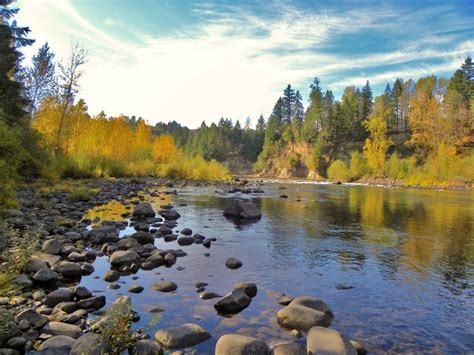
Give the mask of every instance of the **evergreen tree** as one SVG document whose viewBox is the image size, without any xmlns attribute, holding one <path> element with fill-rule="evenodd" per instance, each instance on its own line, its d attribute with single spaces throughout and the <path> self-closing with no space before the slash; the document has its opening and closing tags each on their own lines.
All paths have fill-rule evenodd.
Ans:
<svg viewBox="0 0 474 355">
<path fill-rule="evenodd" d="M 303 137 L 305 141 L 309 142 L 314 141 L 321 127 L 320 125 L 322 110 L 322 101 L 323 95 L 320 86 L 320 82 L 316 76 L 310 86 L 311 90 L 310 95 L 310 103 L 307 111 L 305 117 L 303 125 Z"/>
<path fill-rule="evenodd" d="M 27 100 L 22 95 L 22 86 L 19 80 L 20 69 L 20 63 L 23 57 L 18 48 L 32 44 L 35 41 L 26 37 L 31 30 L 27 27 L 19 27 L 13 19 L 20 9 L 10 7 L 14 0 L 0 0 L 0 111 L 2 111 L 6 121 L 10 124 L 18 123 L 25 113 L 24 109 L 27 105 Z"/>
<path fill-rule="evenodd" d="M 401 79 L 397 78 L 393 86 L 391 93 L 391 102 L 393 109 L 393 116 L 394 114 L 396 124 L 395 127 L 389 127 L 389 131 L 401 131 L 406 130 L 406 124 L 402 115 L 400 99 L 403 91 L 403 82 Z"/>
<path fill-rule="evenodd" d="M 283 121 L 290 123 L 295 111 L 295 107 L 296 95 L 294 89 L 292 89 L 291 85 L 288 85 L 284 91 L 283 99 L 282 108 Z"/>
</svg>

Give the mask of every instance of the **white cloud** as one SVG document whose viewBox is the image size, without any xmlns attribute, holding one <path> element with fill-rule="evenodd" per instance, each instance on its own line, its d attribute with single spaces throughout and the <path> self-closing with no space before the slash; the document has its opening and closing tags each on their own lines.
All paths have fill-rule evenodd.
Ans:
<svg viewBox="0 0 474 355">
<path fill-rule="evenodd" d="M 418 76 L 426 67 L 381 70 L 376 74 L 364 79 L 351 72 L 355 69 L 368 70 L 387 64 L 410 64 L 411 61 L 438 58 L 444 62 L 431 70 L 451 70 L 455 61 L 459 62 L 473 47 L 473 41 L 468 41 L 451 50 L 438 50 L 435 45 L 437 37 L 427 38 L 432 43 L 412 42 L 389 53 L 366 55 L 354 58 L 327 54 L 308 49 L 328 45 L 334 35 L 356 32 L 362 29 L 382 30 L 397 13 L 391 8 L 379 8 L 376 13 L 365 9 L 351 11 L 345 14 L 317 13 L 305 13 L 281 3 L 277 4 L 275 11 L 282 14 L 271 19 L 259 17 L 250 13 L 242 13 L 242 9 L 229 7 L 230 12 L 223 14 L 207 3 L 195 8 L 200 13 L 212 17 L 212 21 L 202 23 L 198 28 L 188 29 L 172 36 L 156 37 L 141 33 L 142 43 L 129 43 L 118 39 L 89 22 L 66 0 L 26 0 L 19 3 L 20 9 L 19 21 L 30 26 L 39 44 L 47 40 L 60 57 L 66 57 L 72 37 L 81 41 L 90 53 L 80 94 L 86 99 L 92 114 L 104 109 L 110 116 L 122 113 L 142 116 L 152 122 L 174 120 L 195 128 L 202 121 L 215 121 L 222 116 L 243 120 L 248 116 L 255 118 L 261 113 L 268 114 L 282 89 L 287 83 L 304 83 L 305 90 L 314 75 L 334 77 L 332 82 L 324 82 L 325 87 L 337 88 L 344 83 L 364 83 L 367 78 L 373 83 L 395 79 L 399 76 Z M 112 25 L 113 19 L 104 19 L 104 25 Z M 263 30 L 266 36 L 255 35 Z M 348 74 L 347 81 L 339 76 Z"/>
</svg>

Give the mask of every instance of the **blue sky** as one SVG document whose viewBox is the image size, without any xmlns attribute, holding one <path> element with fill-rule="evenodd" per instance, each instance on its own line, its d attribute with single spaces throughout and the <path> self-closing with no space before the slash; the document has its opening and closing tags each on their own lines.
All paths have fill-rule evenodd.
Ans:
<svg viewBox="0 0 474 355">
<path fill-rule="evenodd" d="M 124 114 L 142 116 L 151 122 L 174 120 L 195 128 L 203 121 L 216 121 L 222 116 L 243 120 L 249 115 L 255 122 L 260 113 L 268 115 L 281 92 L 288 83 L 300 90 L 306 102 L 312 77 L 319 76 L 324 89 L 332 89 L 338 98 L 347 85 L 361 86 L 369 79 L 375 93 L 382 92 L 387 82 L 393 82 L 397 77 L 414 79 L 431 74 L 450 77 L 466 56 L 474 54 L 474 1 L 309 1 L 260 1 L 120 0 L 20 0 L 17 4 L 21 10 L 17 21 L 31 27 L 37 46 L 26 51 L 28 56 L 47 40 L 60 58 L 66 57 L 72 40 L 79 41 L 89 51 L 89 60 L 85 67 L 80 96 L 84 97 L 93 115 L 103 109 L 109 115 Z"/>
</svg>

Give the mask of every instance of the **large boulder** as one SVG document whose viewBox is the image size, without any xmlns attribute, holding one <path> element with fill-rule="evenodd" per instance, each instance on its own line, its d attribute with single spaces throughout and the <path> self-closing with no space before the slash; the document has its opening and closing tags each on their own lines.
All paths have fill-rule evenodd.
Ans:
<svg viewBox="0 0 474 355">
<path fill-rule="evenodd" d="M 305 296 L 303 297 L 295 298 L 289 305 L 282 309 L 277 314 L 278 321 L 281 326 L 290 329 L 296 329 L 300 331 L 306 331 L 315 326 L 329 327 L 333 319 L 333 314 L 325 302 L 315 297 Z"/>
<path fill-rule="evenodd" d="M 270 346 L 270 355 L 306 355 L 306 350 L 303 344 L 293 342 L 289 341 L 282 341 L 277 344 L 273 346 Z"/>
<path fill-rule="evenodd" d="M 83 354 L 92 355 L 102 355 L 111 352 L 106 343 L 99 334 L 92 333 L 88 333 L 81 336 L 74 344 L 71 349 L 70 355 L 85 355 Z"/>
<path fill-rule="evenodd" d="M 269 350 L 265 342 L 255 338 L 247 336 L 236 334 L 227 334 L 222 336 L 221 336 L 217 342 L 215 350 L 215 355 L 268 355 Z"/>
<path fill-rule="evenodd" d="M 124 318 L 129 316 L 131 311 L 131 301 L 130 297 L 126 296 L 121 296 L 112 303 L 106 310 L 100 320 L 91 327 L 91 330 L 97 330 L 102 328 L 100 327 L 111 327 L 115 326 L 116 320 L 118 318 Z"/>
<path fill-rule="evenodd" d="M 56 272 L 52 271 L 48 268 L 44 268 L 46 269 L 41 269 L 35 272 L 32 278 L 35 282 L 40 283 L 46 283 L 56 281 L 58 280 L 58 275 Z"/>
<path fill-rule="evenodd" d="M 151 204 L 147 202 L 143 202 L 145 203 L 141 203 L 136 206 L 133 212 L 133 216 L 144 219 L 150 217 L 155 217 L 155 212 Z"/>
<path fill-rule="evenodd" d="M 307 353 L 310 355 L 357 355 L 357 352 L 351 344 L 349 340 L 336 330 L 318 326 L 311 328 L 308 333 L 307 340 Z"/>
<path fill-rule="evenodd" d="M 227 217 L 246 219 L 254 220 L 256 219 L 260 219 L 262 214 L 259 208 L 252 203 L 240 200 L 234 201 L 229 205 L 225 209 L 223 214 Z"/>
<path fill-rule="evenodd" d="M 211 334 L 207 332 L 204 328 L 196 324 L 191 323 L 187 323 L 177 327 L 167 328 L 161 329 L 155 333 L 155 340 L 168 348 L 184 348 L 193 346 L 207 340 L 211 338 Z"/>
<path fill-rule="evenodd" d="M 177 211 L 173 209 L 168 209 L 170 210 L 166 210 L 160 211 L 160 214 L 165 220 L 172 221 L 179 219 L 181 216 Z"/>
<path fill-rule="evenodd" d="M 79 308 L 88 309 L 97 309 L 95 310 L 102 308 L 106 303 L 106 297 L 103 295 L 96 295 L 98 296 L 94 296 L 80 300 L 76 303 Z"/>
<path fill-rule="evenodd" d="M 35 273 L 40 270 L 43 269 L 48 269 L 49 271 L 49 268 L 46 262 L 36 257 L 31 257 L 25 266 L 25 272 L 30 273 Z"/>
<path fill-rule="evenodd" d="M 214 307 L 219 313 L 228 314 L 234 314 L 239 312 L 247 307 L 251 302 L 251 298 L 248 296 L 243 288 L 236 288 L 230 293 L 225 296 L 221 299 L 215 304 L 214 303 Z"/>
<path fill-rule="evenodd" d="M 116 251 L 111 255 L 110 260 L 110 262 L 113 267 L 118 267 L 126 265 L 137 264 L 141 263 L 140 262 L 140 257 L 136 252 L 129 250 L 118 250 L 120 251 Z"/>
<path fill-rule="evenodd" d="M 38 347 L 38 351 L 43 351 L 47 354 L 53 354 L 57 355 L 64 354 L 69 354 L 76 340 L 72 337 L 61 335 L 57 335 L 59 336 L 54 336 L 50 338 L 45 341 Z"/>
</svg>

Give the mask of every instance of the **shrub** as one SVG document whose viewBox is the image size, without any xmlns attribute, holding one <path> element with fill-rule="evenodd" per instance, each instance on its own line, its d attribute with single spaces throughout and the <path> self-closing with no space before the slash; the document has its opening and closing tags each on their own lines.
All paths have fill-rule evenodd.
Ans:
<svg viewBox="0 0 474 355">
<path fill-rule="evenodd" d="M 349 174 L 349 170 L 346 165 L 343 161 L 338 159 L 333 162 L 330 166 L 327 171 L 329 180 L 334 181 L 348 181 L 350 176 Z"/>
<path fill-rule="evenodd" d="M 86 202 L 90 200 L 91 199 L 91 195 L 88 189 L 84 187 L 77 187 L 72 190 L 69 199 L 72 202 Z"/>
<path fill-rule="evenodd" d="M 110 313 L 106 322 L 102 322 L 99 328 L 103 338 L 107 344 L 111 354 L 120 354 L 125 349 L 129 348 L 135 342 L 131 329 L 133 315 L 130 307 L 128 307 L 121 311 L 114 311 Z"/>
<path fill-rule="evenodd" d="M 368 171 L 367 162 L 363 154 L 357 151 L 355 151 L 351 153 L 350 169 L 349 174 L 351 180 L 355 180 L 359 179 L 363 177 L 367 174 Z"/>
</svg>

